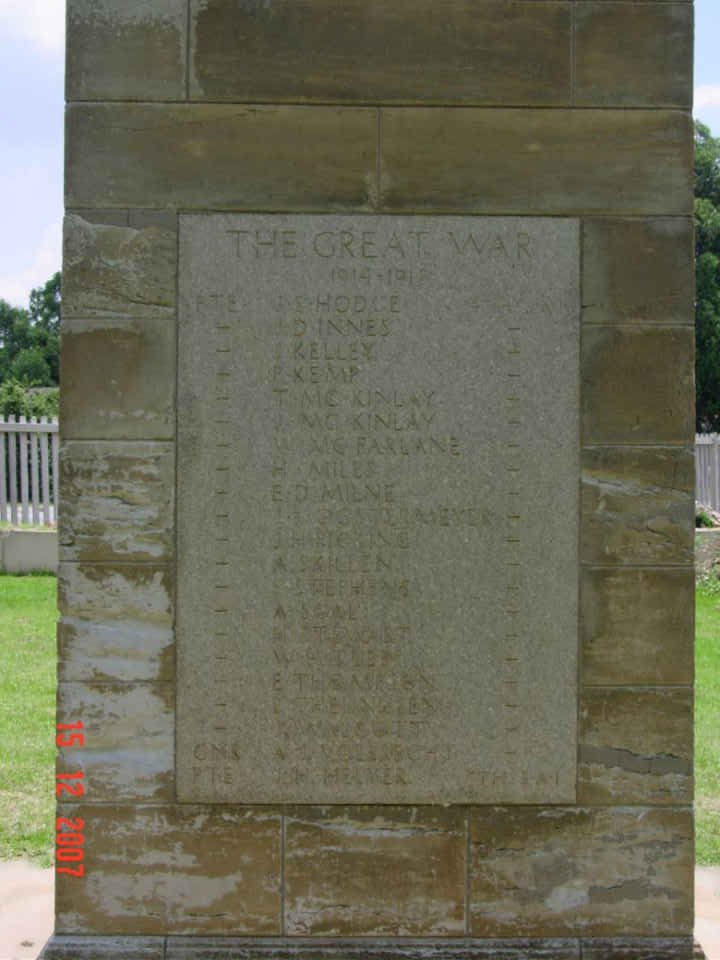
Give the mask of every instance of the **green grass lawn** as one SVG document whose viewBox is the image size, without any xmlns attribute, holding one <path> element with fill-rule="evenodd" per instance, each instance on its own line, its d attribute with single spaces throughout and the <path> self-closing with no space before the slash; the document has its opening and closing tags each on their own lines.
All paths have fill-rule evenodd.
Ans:
<svg viewBox="0 0 720 960">
<path fill-rule="evenodd" d="M 52 862 L 54 798 L 54 746 L 56 578 L 48 576 L 0 576 L 0 860 L 25 858 L 46 866 Z M 720 864 L 720 583 L 697 587 L 695 743 L 697 814 L 697 861 L 702 864 Z"/>
<path fill-rule="evenodd" d="M 0 530 L 18 530 L 22 531 L 31 530 L 37 530 L 46 531 L 54 529 L 53 525 L 26 523 L 12 523 L 5 521 L 0 521 Z"/>
<path fill-rule="evenodd" d="M 696 817 L 696 862 L 703 864 L 720 864 L 720 584 L 716 581 L 712 584 L 700 585 L 696 592 L 696 658 L 695 733 Z"/>
<path fill-rule="evenodd" d="M 48 867 L 52 862 L 54 802 L 54 722 L 56 671 L 55 625 L 56 615 L 56 579 L 51 576 L 0 576 L 0 860 L 24 858 Z"/>
</svg>

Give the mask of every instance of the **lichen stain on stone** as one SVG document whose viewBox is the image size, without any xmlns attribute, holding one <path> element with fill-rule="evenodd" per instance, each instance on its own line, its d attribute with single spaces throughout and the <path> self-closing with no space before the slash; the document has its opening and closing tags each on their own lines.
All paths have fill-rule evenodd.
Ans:
<svg viewBox="0 0 720 960">
<path fill-rule="evenodd" d="M 552 913 L 558 913 L 575 910 L 578 907 L 586 905 L 589 901 L 588 891 L 582 888 L 567 886 L 554 887 L 549 895 L 545 898 L 544 903 Z"/>
<path fill-rule="evenodd" d="M 641 901 L 646 902 L 659 897 L 660 891 L 646 881 L 636 880 L 629 880 L 606 886 L 589 886 L 589 901 L 594 904 L 604 903 L 608 904 L 617 903 L 626 903 L 630 901 Z"/>
<path fill-rule="evenodd" d="M 661 776 L 650 776 L 625 772 L 617 768 L 587 766 L 581 769 L 580 788 L 588 792 L 594 802 L 610 802 L 681 803 L 690 801 L 692 780 L 686 776 L 665 774 Z"/>
<path fill-rule="evenodd" d="M 391 823 L 372 825 L 348 821 L 332 821 L 330 822 L 313 822 L 308 825 L 310 834 L 316 831 L 333 833 L 341 836 L 365 841 L 378 842 L 413 839 L 418 840 L 431 836 L 443 837 L 448 835 L 449 830 L 440 828 L 424 828 L 422 824 L 415 827 L 396 826 Z M 335 846 L 331 841 L 321 847 L 326 851 L 348 851 L 348 846 Z"/>
<path fill-rule="evenodd" d="M 65 445 L 62 474 L 64 501 L 67 505 L 61 520 L 63 545 L 74 545 L 73 559 L 83 560 L 118 557 L 156 560 L 161 559 L 170 548 L 172 521 L 172 453 L 169 445 L 149 443 L 97 443 L 90 452 L 71 442 Z"/>
<path fill-rule="evenodd" d="M 383 898 L 379 891 L 377 899 L 349 903 L 341 902 L 325 903 L 311 896 L 296 898 L 288 922 L 288 926 L 293 935 L 320 935 L 409 936 L 425 934 L 458 934 L 460 927 L 457 917 L 457 904 L 451 901 L 434 900 L 431 896 L 416 898 L 402 904 L 395 904 L 392 897 Z"/>
<path fill-rule="evenodd" d="M 642 774 L 658 777 L 670 774 L 682 776 L 690 776 L 693 767 L 689 761 L 679 757 L 667 754 L 657 754 L 643 755 L 625 749 L 585 745 L 580 747 L 580 762 L 615 769 L 631 773 Z"/>
</svg>

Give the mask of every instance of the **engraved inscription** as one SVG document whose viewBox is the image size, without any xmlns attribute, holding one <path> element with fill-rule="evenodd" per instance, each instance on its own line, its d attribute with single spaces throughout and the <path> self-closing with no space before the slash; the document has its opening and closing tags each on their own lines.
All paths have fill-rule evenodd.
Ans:
<svg viewBox="0 0 720 960">
<path fill-rule="evenodd" d="M 178 435 L 178 792 L 181 800 L 216 802 L 570 802 L 575 798 L 576 716 L 578 445 L 578 229 L 576 221 L 554 219 L 213 214 L 181 216 Z"/>
</svg>

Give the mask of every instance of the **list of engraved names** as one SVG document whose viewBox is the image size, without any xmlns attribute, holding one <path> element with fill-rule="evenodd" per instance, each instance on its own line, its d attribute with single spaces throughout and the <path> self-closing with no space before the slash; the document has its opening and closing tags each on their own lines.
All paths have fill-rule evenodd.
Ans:
<svg viewBox="0 0 720 960">
<path fill-rule="evenodd" d="M 576 717 L 579 314 L 577 221 L 563 219 L 210 214 L 181 216 L 178 426 L 178 779 L 180 800 L 216 802 L 449 802 L 570 802 L 576 795 Z"/>
</svg>

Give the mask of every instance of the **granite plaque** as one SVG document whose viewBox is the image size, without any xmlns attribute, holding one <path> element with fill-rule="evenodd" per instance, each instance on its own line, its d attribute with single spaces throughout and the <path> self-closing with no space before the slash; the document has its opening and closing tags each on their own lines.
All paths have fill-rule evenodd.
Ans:
<svg viewBox="0 0 720 960">
<path fill-rule="evenodd" d="M 577 220 L 550 218 L 204 214 L 180 216 L 180 315 L 178 383 L 178 798 L 183 801 L 259 803 L 573 803 L 576 773 L 579 426 L 579 244 Z"/>
</svg>

